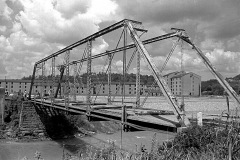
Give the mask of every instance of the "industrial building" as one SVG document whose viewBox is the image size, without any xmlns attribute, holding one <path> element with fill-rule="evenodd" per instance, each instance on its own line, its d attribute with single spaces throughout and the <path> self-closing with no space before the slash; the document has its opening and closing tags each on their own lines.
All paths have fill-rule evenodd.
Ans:
<svg viewBox="0 0 240 160">
<path fill-rule="evenodd" d="M 172 72 L 165 75 L 164 78 L 170 89 L 174 95 L 179 96 L 183 95 L 186 96 L 201 96 L 201 76 L 191 72 Z M 29 92 L 31 80 L 12 79 L 0 79 L 0 87 L 6 88 L 5 89 L 6 94 L 17 92 Z M 45 81 L 42 85 L 42 80 L 35 80 L 32 90 L 32 94 L 46 93 L 50 93 L 52 89 L 53 85 L 52 81 Z M 157 85 L 151 86 L 151 84 L 146 84 L 140 83 L 140 95 L 144 95 L 150 92 L 149 96 L 158 96 L 163 94 L 160 89 Z M 99 94 L 100 95 L 108 95 L 109 89 L 108 83 L 104 82 L 102 85 L 98 83 L 92 83 L 92 89 L 91 91 L 93 95 Z M 84 84 L 80 85 L 80 84 L 75 85 L 75 87 L 73 83 L 70 83 L 70 94 L 73 94 L 75 89 L 77 95 L 83 94 L 83 95 L 87 94 L 87 86 Z M 125 96 L 132 96 L 136 94 L 136 83 L 132 82 L 125 82 Z M 118 82 L 112 82 L 110 88 L 111 86 L 111 95 L 122 95 L 122 85 Z M 64 94 L 64 83 L 62 83 L 62 89 L 61 93 Z M 54 89 L 56 92 L 57 83 L 54 83 Z"/>
<path fill-rule="evenodd" d="M 165 75 L 164 74 L 164 78 L 170 89 L 173 94 L 178 96 L 182 95 L 187 96 L 201 96 L 201 76 L 198 75 L 192 72 L 188 72 L 182 71 L 178 72 L 178 71 L 176 72 L 172 72 Z"/>
</svg>

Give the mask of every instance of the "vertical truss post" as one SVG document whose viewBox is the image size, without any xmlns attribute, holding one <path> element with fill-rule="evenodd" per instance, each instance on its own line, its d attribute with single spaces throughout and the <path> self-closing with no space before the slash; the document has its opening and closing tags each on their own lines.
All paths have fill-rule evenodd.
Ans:
<svg viewBox="0 0 240 160">
<path fill-rule="evenodd" d="M 35 63 L 32 76 L 30 88 L 29 92 L 28 99 L 31 99 L 31 96 L 34 82 L 36 73 L 37 66 Z"/>
<path fill-rule="evenodd" d="M 92 53 L 92 41 L 88 41 L 87 46 L 87 95 L 86 99 L 88 104 L 88 109 L 86 110 L 90 111 L 91 101 L 91 67 L 92 63 L 91 65 L 92 61 L 91 59 Z"/>
<path fill-rule="evenodd" d="M 108 54 L 108 62 L 109 62 L 108 66 L 109 64 L 108 69 L 108 88 L 109 86 L 108 91 L 108 104 L 111 104 L 111 66 L 112 58 L 112 54 Z"/>
<path fill-rule="evenodd" d="M 62 81 L 65 68 L 64 66 L 61 66 L 58 68 L 60 72 L 60 79 L 59 79 L 55 94 L 54 98 L 57 98 L 59 92 L 61 96 L 61 85 Z"/>
<path fill-rule="evenodd" d="M 129 30 L 129 33 L 135 44 L 138 51 L 139 52 L 140 52 L 146 62 L 154 77 L 158 85 L 163 92 L 164 95 L 167 99 L 170 105 L 173 107 L 179 121 L 182 126 L 188 125 L 191 123 L 186 118 L 184 122 L 183 120 L 183 113 L 178 105 L 176 101 L 176 99 L 171 92 L 168 86 L 159 70 L 157 68 L 153 60 L 146 49 L 136 32 L 133 28 L 133 27 L 131 23 L 132 22 L 126 21 L 126 24 Z"/>
<path fill-rule="evenodd" d="M 126 49 L 124 49 L 123 52 L 123 74 L 122 89 L 122 104 L 124 104 L 125 94 L 125 87 L 126 73 Z M 123 42 L 123 46 L 124 48 L 127 44 L 127 27 L 128 26 L 124 25 L 124 33 Z"/>
<path fill-rule="evenodd" d="M 53 57 L 52 60 L 52 85 L 51 90 L 52 88 L 51 93 L 51 103 L 55 102 L 54 101 L 54 94 L 55 88 L 54 90 L 55 84 L 55 57 Z"/>
<path fill-rule="evenodd" d="M 225 90 L 229 95 L 230 96 L 235 100 L 238 107 L 240 107 L 240 101 L 237 96 L 237 94 L 229 84 L 224 78 L 216 69 L 210 62 L 209 60 L 195 44 L 191 41 L 189 37 L 185 36 L 181 36 L 180 38 L 191 45 L 194 50 L 196 50 L 196 51 L 198 55 L 202 60 L 207 67 L 212 73 L 218 81 L 223 87 Z"/>
<path fill-rule="evenodd" d="M 70 54 L 70 50 L 67 50 L 65 54 L 65 60 L 66 68 L 66 72 L 65 87 L 65 97 L 64 95 L 65 99 L 65 106 L 67 110 L 69 106 L 69 91 L 70 93 L 69 84 L 69 62 Z"/>
<path fill-rule="evenodd" d="M 141 56 L 139 52 L 137 52 L 137 58 L 136 56 L 137 66 L 136 81 L 136 107 L 139 108 L 140 106 L 140 62 Z"/>
<path fill-rule="evenodd" d="M 73 95 L 73 99 L 76 103 L 77 88 L 77 71 L 78 67 L 77 69 L 77 63 L 75 63 L 73 67 L 74 67 L 74 82 Z"/>
<path fill-rule="evenodd" d="M 41 93 L 41 100 L 43 103 L 43 100 L 45 92 L 44 84 L 45 82 L 45 62 L 42 62 L 42 80 Z"/>
</svg>

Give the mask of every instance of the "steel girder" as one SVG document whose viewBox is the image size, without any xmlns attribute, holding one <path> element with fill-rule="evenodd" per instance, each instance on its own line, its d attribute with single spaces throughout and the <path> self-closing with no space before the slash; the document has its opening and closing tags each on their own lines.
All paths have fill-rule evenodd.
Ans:
<svg viewBox="0 0 240 160">
<path fill-rule="evenodd" d="M 70 54 L 70 50 L 67 50 L 65 54 L 65 59 L 64 59 L 66 67 L 66 72 L 65 83 L 65 87 L 64 85 L 65 89 L 64 92 L 65 106 L 67 110 L 69 106 L 69 101 L 70 97 L 69 96 L 70 92 L 69 85 L 70 87 L 69 82 L 70 84 L 69 77 L 69 66 Z"/>
<path fill-rule="evenodd" d="M 86 99 L 88 104 L 88 110 L 90 110 L 91 100 L 91 88 L 92 90 L 91 81 L 91 74 L 92 58 L 91 60 L 92 52 L 92 41 L 89 41 L 87 44 L 87 59 L 88 57 L 87 64 L 87 95 Z"/>
<path fill-rule="evenodd" d="M 91 56 L 91 58 L 87 57 L 67 63 L 71 65 L 90 60 L 118 52 L 127 50 L 132 48 L 136 48 L 141 54 L 144 58 L 153 74 L 154 77 L 158 85 L 167 99 L 170 104 L 174 109 L 180 121 L 183 121 L 183 113 L 177 103 L 174 96 L 173 96 L 161 74 L 156 67 L 147 51 L 143 45 L 151 43 L 158 41 L 174 37 L 178 37 L 188 43 L 196 50 L 198 54 L 205 64 L 228 93 L 232 97 L 236 100 L 237 103 L 240 107 L 240 101 L 239 101 L 235 92 L 223 77 L 220 73 L 218 73 L 214 67 L 207 58 L 197 46 L 195 46 L 188 36 L 181 34 L 186 31 L 177 29 L 173 32 L 168 34 L 156 37 L 143 41 L 141 41 L 139 37 L 136 33 L 136 31 L 147 31 L 136 26 L 142 23 L 140 22 L 129 20 L 123 20 L 106 28 L 75 43 L 70 45 L 59 51 L 54 53 L 51 55 L 35 63 L 33 71 L 33 75 L 31 83 L 29 99 L 31 95 L 32 86 L 34 82 L 35 74 L 37 65 L 46 61 L 51 58 L 55 57 L 58 55 L 78 46 L 93 40 L 105 34 L 122 27 L 127 26 L 130 35 L 134 42 L 134 44 L 126 45 L 122 47 L 109 51 L 104 52 L 96 55 Z M 66 64 L 62 67 L 66 69 Z M 185 121 L 186 124 L 189 123 Z"/>
<path fill-rule="evenodd" d="M 88 42 L 88 41 L 92 41 L 97 38 L 102 36 L 103 35 L 113 31 L 119 28 L 123 27 L 126 21 L 130 21 L 135 24 L 142 24 L 142 22 L 135 21 L 133 20 L 125 19 L 123 20 L 118 22 L 108 27 L 93 34 L 83 39 L 68 46 L 48 56 L 37 62 L 35 63 L 38 64 L 39 64 L 52 58 L 53 57 L 55 57 L 61 54 L 78 46 Z M 134 28 L 140 31 L 146 32 L 147 31 L 141 28 Z"/>
<path fill-rule="evenodd" d="M 215 77 L 221 85 L 229 95 L 231 97 L 235 100 L 238 107 L 240 107 L 240 101 L 237 96 L 237 94 L 229 84 L 224 78 L 216 69 L 211 63 L 209 60 L 203 53 L 190 39 L 186 34 L 185 32 L 185 35 L 181 36 L 179 36 L 180 38 L 192 46 L 193 49 L 196 50 L 197 54 L 202 60 L 203 62 L 206 66 L 211 72 Z"/>
<path fill-rule="evenodd" d="M 78 68 L 77 64 L 75 64 L 73 65 L 74 69 L 74 78 L 73 76 L 74 80 L 73 88 L 74 86 L 73 91 L 73 100 L 76 101 L 77 97 L 76 99 L 77 93 L 77 70 L 78 70 L 77 66 Z"/>
<path fill-rule="evenodd" d="M 51 101 L 53 104 L 54 100 L 54 92 L 55 94 L 54 90 L 55 92 L 54 86 L 55 88 L 55 57 L 53 57 L 52 60 L 52 86 L 51 90 L 52 88 L 51 92 L 51 96 L 50 94 L 51 97 Z"/>
<path fill-rule="evenodd" d="M 112 56 L 110 53 L 108 56 L 108 104 L 111 104 L 111 97 L 112 93 L 111 88 L 111 70 Z"/>
<path fill-rule="evenodd" d="M 184 118 L 182 117 L 184 116 L 182 111 L 181 111 L 179 106 L 177 102 L 176 103 L 176 99 L 174 96 L 171 92 L 169 88 L 162 75 L 156 66 L 153 60 L 146 49 L 144 45 L 137 34 L 132 25 L 130 22 L 126 22 L 127 25 L 129 30 L 129 33 L 136 46 L 137 50 L 139 51 L 144 58 L 145 61 L 153 75 L 158 85 L 162 91 L 164 95 L 167 99 L 170 105 L 173 107 L 179 121 L 183 126 L 186 125 L 190 124 L 190 122 L 188 121 L 183 121 Z"/>
</svg>

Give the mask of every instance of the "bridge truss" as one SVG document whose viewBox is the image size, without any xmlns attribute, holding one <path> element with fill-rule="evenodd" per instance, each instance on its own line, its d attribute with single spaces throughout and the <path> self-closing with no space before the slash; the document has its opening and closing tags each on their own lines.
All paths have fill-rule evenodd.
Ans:
<svg viewBox="0 0 240 160">
<path fill-rule="evenodd" d="M 51 81 L 51 87 L 52 89 L 50 94 L 52 106 L 54 105 L 56 98 L 62 92 L 59 90 L 64 90 L 64 100 L 66 109 L 67 109 L 71 100 L 69 96 L 71 92 L 73 95 L 73 101 L 76 101 L 77 92 L 76 88 L 84 85 L 81 80 L 80 73 L 83 67 L 83 62 L 86 62 L 87 78 L 86 82 L 87 86 L 86 104 L 88 104 L 87 115 L 91 113 L 91 105 L 96 102 L 91 98 L 92 92 L 92 61 L 98 58 L 107 57 L 107 69 L 106 73 L 108 74 L 108 89 L 107 104 L 111 104 L 113 99 L 111 88 L 111 81 L 112 61 L 115 53 L 123 52 L 123 70 L 122 68 L 123 77 L 122 81 L 118 87 L 122 87 L 122 104 L 124 104 L 125 94 L 125 78 L 126 72 L 130 69 L 128 68 L 136 55 L 136 66 L 137 70 L 136 77 L 136 108 L 141 107 L 140 102 L 140 61 L 141 57 L 144 59 L 155 80 L 155 82 L 159 87 L 170 105 L 173 109 L 177 118 L 182 126 L 188 125 L 189 121 L 184 118 L 184 112 L 183 110 L 176 100 L 176 98 L 172 93 L 164 79 L 161 70 L 160 72 L 144 45 L 174 37 L 179 38 L 170 53 L 168 59 L 169 59 L 175 47 L 180 40 L 184 41 L 190 45 L 197 53 L 204 63 L 231 97 L 235 100 L 239 107 L 240 102 L 235 92 L 221 74 L 217 72 L 215 68 L 208 59 L 197 46 L 193 43 L 184 30 L 173 28 L 171 33 L 170 33 L 145 40 L 140 40 L 140 34 L 148 32 L 143 27 L 141 22 L 125 19 L 112 25 L 89 36 L 66 47 L 42 59 L 35 63 L 33 71 L 29 95 L 29 99 L 31 99 L 31 94 L 35 84 L 37 83 L 36 77 L 38 76 L 38 83 L 41 84 L 41 93 L 43 96 L 46 80 L 50 77 Z M 121 37 L 123 36 L 123 47 L 117 47 L 114 49 L 97 54 L 93 54 L 93 44 L 96 39 L 120 28 L 124 29 L 123 30 Z M 82 58 L 78 59 L 74 58 L 74 60 L 70 62 L 71 51 L 80 46 L 85 46 Z M 126 59 L 127 55 L 127 50 L 135 49 L 130 59 L 128 65 Z M 73 67 L 73 84 L 70 83 L 70 77 L 71 71 L 70 67 Z M 60 62 L 59 57 L 63 57 L 63 61 L 60 65 L 56 65 L 56 61 Z M 51 76 L 46 76 L 46 67 L 50 68 L 50 75 Z M 133 43 L 127 43 L 127 35 L 130 36 Z M 40 75 L 37 74 L 40 69 L 41 71 Z"/>
</svg>

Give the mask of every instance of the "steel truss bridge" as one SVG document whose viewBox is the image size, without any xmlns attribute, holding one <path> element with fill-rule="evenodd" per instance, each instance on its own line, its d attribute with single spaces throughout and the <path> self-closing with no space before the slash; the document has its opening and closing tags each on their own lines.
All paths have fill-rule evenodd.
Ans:
<svg viewBox="0 0 240 160">
<path fill-rule="evenodd" d="M 180 41 L 189 44 L 193 50 L 195 50 L 197 54 L 230 96 L 235 100 L 239 107 L 240 102 L 236 93 L 220 73 L 218 73 L 207 57 L 203 53 L 191 40 L 183 29 L 172 28 L 172 32 L 145 40 L 141 41 L 140 36 L 148 31 L 143 28 L 142 22 L 126 19 L 124 19 L 83 39 L 72 44 L 36 62 L 34 66 L 29 94 L 29 100 L 39 107 L 43 107 L 62 110 L 74 114 L 85 114 L 92 120 L 113 120 L 122 123 L 125 131 L 131 128 L 136 128 L 144 130 L 155 130 L 176 131 L 176 128 L 189 125 L 189 121 L 185 116 L 183 106 L 178 104 L 176 98 L 172 93 L 164 79 L 161 71 L 157 67 L 144 45 L 167 39 L 175 38 L 177 39 L 173 45 L 163 65 L 165 67 L 174 50 Z M 155 80 L 155 84 L 157 84 L 173 110 L 173 112 L 160 109 L 147 109 L 142 107 L 146 99 L 140 104 L 140 58 L 144 59 Z M 96 96 L 92 95 L 92 64 L 95 59 L 103 58 L 107 58 L 105 72 L 108 76 L 108 94 L 106 102 L 96 102 Z M 122 80 L 119 84 L 117 89 L 121 88 L 122 97 L 120 103 L 116 104 L 111 89 L 112 61 L 116 53 L 122 53 L 123 68 L 122 69 Z M 120 38 L 115 49 L 105 51 L 104 53 L 93 54 L 94 44 L 97 39 L 105 35 L 118 29 L 122 29 Z M 136 100 L 134 104 L 128 104 L 125 100 L 125 86 L 126 74 L 135 56 L 136 58 L 136 91 L 135 98 Z M 40 83 L 42 96 L 44 92 L 44 86 L 47 80 L 49 83 L 49 76 L 51 81 L 51 90 L 50 99 L 44 99 L 43 95 L 40 99 L 31 99 L 32 91 L 36 83 Z M 80 73 L 83 68 L 83 62 L 86 62 L 87 83 L 86 88 L 87 88 L 86 101 L 82 102 L 77 100 L 77 87 L 83 87 Z M 78 47 L 82 47 L 83 54 L 81 59 L 77 59 L 74 53 L 79 52 Z M 126 52 L 132 48 L 133 52 L 127 65 L 127 56 L 130 57 L 130 54 Z M 62 90 L 64 94 L 61 100 L 58 97 Z M 73 83 L 69 83 L 71 74 L 73 78 Z M 74 60 L 70 61 L 71 55 L 74 55 Z M 129 35 L 131 43 L 127 42 Z M 119 47 L 120 41 L 124 43 Z M 49 74 L 47 74 L 47 68 L 49 68 Z M 72 99 L 69 97 L 71 92 Z M 64 62 L 58 63 L 62 60 Z"/>
</svg>

